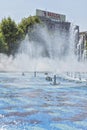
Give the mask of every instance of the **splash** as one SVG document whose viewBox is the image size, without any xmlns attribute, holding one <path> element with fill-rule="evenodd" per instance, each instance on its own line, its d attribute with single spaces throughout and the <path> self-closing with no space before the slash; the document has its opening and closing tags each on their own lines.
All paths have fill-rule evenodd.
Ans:
<svg viewBox="0 0 87 130">
<path fill-rule="evenodd" d="M 33 33 L 30 35 L 29 33 L 27 34 L 25 39 L 21 44 L 18 53 L 14 56 L 16 57 L 11 56 L 9 57 L 3 54 L 0 54 L 0 71 L 51 71 L 55 72 L 70 71 L 87 71 L 85 65 L 86 67 L 86 63 L 80 62 L 79 63 L 77 59 L 75 47 L 76 43 L 77 29 L 76 31 L 75 26 L 71 26 L 69 31 L 67 34 L 65 31 L 61 32 L 60 30 L 50 31 L 45 27 L 37 26 L 35 26 L 34 29 L 34 33 Z"/>
</svg>

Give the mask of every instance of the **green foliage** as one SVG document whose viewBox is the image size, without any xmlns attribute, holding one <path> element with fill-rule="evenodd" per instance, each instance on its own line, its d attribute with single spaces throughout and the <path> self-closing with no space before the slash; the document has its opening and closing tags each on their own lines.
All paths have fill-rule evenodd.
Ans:
<svg viewBox="0 0 87 130">
<path fill-rule="evenodd" d="M 1 25 L 1 30 L 4 37 L 6 43 L 12 43 L 15 41 L 13 40 L 17 40 L 15 38 L 17 34 L 17 30 L 18 32 L 17 27 L 17 26 L 14 21 L 13 22 L 9 16 L 7 19 L 5 18 L 2 20 Z"/>
<path fill-rule="evenodd" d="M 4 42 L 7 43 L 8 49 L 8 54 L 10 54 L 14 53 L 17 46 L 16 44 L 18 40 L 20 40 L 23 35 L 23 33 L 21 29 L 18 29 L 18 28 L 15 22 L 9 17 L 7 19 L 5 18 L 2 20 L 0 28 L 1 28 L 1 32 L 2 32 L 4 38 Z"/>
<path fill-rule="evenodd" d="M 13 54 L 15 53 L 18 48 L 20 43 L 25 37 L 27 33 L 27 32 L 31 31 L 29 30 L 34 24 L 39 23 L 40 23 L 40 21 L 38 17 L 36 16 L 31 16 L 27 18 L 23 18 L 21 22 L 17 25 L 14 20 L 13 21 L 10 17 L 6 18 L 3 18 L 0 25 L 0 53 L 7 53 L 8 55 Z"/>
<path fill-rule="evenodd" d="M 3 35 L 5 43 L 7 43 L 8 49 L 8 54 L 11 54 L 13 47 L 14 42 L 15 43 L 17 36 L 16 37 L 17 33 L 17 27 L 14 21 L 13 22 L 9 16 L 7 19 L 5 17 L 2 21 L 1 24 L 1 31 Z"/>
<path fill-rule="evenodd" d="M 8 47 L 6 43 L 4 42 L 4 38 L 1 32 L 0 35 L 0 52 L 3 53 L 7 53 L 8 49 Z"/>
<path fill-rule="evenodd" d="M 29 29 L 30 26 L 31 28 L 34 24 L 39 23 L 40 23 L 40 21 L 38 17 L 36 16 L 31 16 L 27 18 L 23 18 L 21 22 L 18 26 L 18 27 L 22 29 L 25 35 L 26 35 Z"/>
</svg>

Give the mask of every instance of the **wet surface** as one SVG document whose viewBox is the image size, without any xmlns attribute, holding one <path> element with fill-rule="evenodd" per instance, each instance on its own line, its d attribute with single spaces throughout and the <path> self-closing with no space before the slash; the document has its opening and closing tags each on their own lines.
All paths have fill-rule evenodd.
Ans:
<svg viewBox="0 0 87 130">
<path fill-rule="evenodd" d="M 57 78 L 57 82 L 61 82 L 60 83 L 59 85 L 53 85 L 49 84 L 52 83 L 47 81 L 46 82 L 44 73 L 38 73 L 36 77 L 34 77 L 33 73 L 26 73 L 24 76 L 19 73 L 0 73 L 0 129 L 3 130 L 86 130 L 87 128 L 87 87 L 86 82 L 81 81 L 77 83 L 75 80 L 70 80 L 58 75 Z M 53 77 L 52 73 L 50 77 Z"/>
</svg>

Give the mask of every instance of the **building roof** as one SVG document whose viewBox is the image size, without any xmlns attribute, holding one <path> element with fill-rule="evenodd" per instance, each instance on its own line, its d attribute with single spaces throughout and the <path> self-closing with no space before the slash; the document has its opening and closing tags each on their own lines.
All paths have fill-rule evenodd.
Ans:
<svg viewBox="0 0 87 130">
<path fill-rule="evenodd" d="M 83 32 L 78 33 L 81 35 L 87 35 L 87 31 L 85 31 Z"/>
</svg>

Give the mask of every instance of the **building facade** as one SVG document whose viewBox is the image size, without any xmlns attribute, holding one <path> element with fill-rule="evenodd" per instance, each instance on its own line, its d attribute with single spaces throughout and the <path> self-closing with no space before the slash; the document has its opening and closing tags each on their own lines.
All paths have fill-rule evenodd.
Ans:
<svg viewBox="0 0 87 130">
<path fill-rule="evenodd" d="M 79 44 L 77 46 L 77 51 L 79 58 L 80 61 L 87 61 L 87 31 L 83 32 L 80 32 L 79 35 Z"/>
<path fill-rule="evenodd" d="M 60 44 L 59 42 L 61 42 L 62 45 L 61 52 L 59 52 L 58 54 L 61 59 L 62 54 L 63 56 L 67 55 L 69 48 L 70 40 L 73 40 L 71 39 L 70 38 L 71 32 L 69 31 L 72 31 L 71 28 L 71 22 L 67 22 L 66 19 L 66 15 L 62 14 L 59 14 L 47 11 L 36 9 L 36 16 L 40 18 L 38 19 L 40 19 L 43 26 L 46 26 L 47 29 L 50 34 L 50 36 L 54 34 L 55 32 L 57 32 L 55 33 L 60 35 L 56 35 L 60 38 L 58 39 L 57 37 L 57 39 L 58 43 L 57 44 Z M 40 45 L 43 46 L 44 50 L 43 48 L 44 51 L 42 52 L 46 52 L 44 54 L 45 56 L 49 56 L 47 48 L 45 45 L 45 40 L 41 36 L 38 30 L 38 33 L 37 30 L 34 29 L 31 34 L 29 34 L 31 38 L 32 39 L 37 42 L 37 45 L 40 46 Z M 74 40 L 75 44 L 75 48 L 74 51 L 76 55 L 76 47 L 78 43 L 79 39 L 79 26 L 75 26 L 73 32 L 74 30 L 74 33 L 76 29 L 76 35 Z M 56 52 L 55 51 L 54 49 L 53 53 L 55 56 L 54 52 L 55 53 L 57 53 L 57 52 L 59 48 L 58 48 L 59 46 L 57 45 L 57 47 Z M 55 46 L 55 44 L 54 42 L 52 46 Z M 61 37 L 61 41 L 58 41 L 60 39 Z M 38 44 L 41 43 L 43 44 Z M 54 37 L 53 38 L 54 40 Z M 53 40 L 52 41 L 53 43 Z"/>
<path fill-rule="evenodd" d="M 40 10 L 36 9 L 36 16 L 38 16 L 42 22 L 46 25 L 47 25 L 48 29 L 53 30 L 53 31 L 57 29 L 58 29 L 62 32 L 63 31 L 69 31 L 70 26 L 70 22 L 66 22 L 66 16 L 62 14 L 58 14 L 51 12 Z"/>
</svg>

